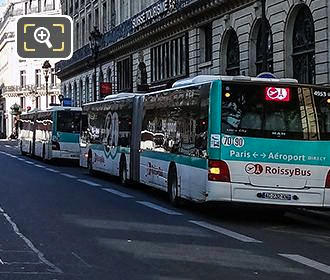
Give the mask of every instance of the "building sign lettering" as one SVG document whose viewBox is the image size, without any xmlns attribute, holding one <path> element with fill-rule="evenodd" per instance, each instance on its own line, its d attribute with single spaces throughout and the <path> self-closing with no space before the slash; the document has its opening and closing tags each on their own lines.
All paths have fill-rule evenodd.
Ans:
<svg viewBox="0 0 330 280">
<path fill-rule="evenodd" d="M 140 13 L 132 19 L 133 30 L 134 29 L 135 29 L 147 22 L 165 13 L 174 9 L 176 4 L 176 0 L 161 0 Z"/>
</svg>

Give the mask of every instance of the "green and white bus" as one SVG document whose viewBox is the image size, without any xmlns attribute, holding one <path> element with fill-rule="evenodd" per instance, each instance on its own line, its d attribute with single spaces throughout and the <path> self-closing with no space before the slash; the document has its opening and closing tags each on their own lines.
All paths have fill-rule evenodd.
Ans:
<svg viewBox="0 0 330 280">
<path fill-rule="evenodd" d="M 96 170 L 119 176 L 124 184 L 128 181 L 139 182 L 168 192 L 171 202 L 175 204 L 181 198 L 199 202 L 218 201 L 320 207 L 330 207 L 330 88 L 298 84 L 296 80 L 288 79 L 265 79 L 245 77 L 198 76 L 175 83 L 172 89 L 141 95 L 118 95 L 104 101 L 89 104 L 83 107 L 83 112 L 88 115 L 88 122 L 84 127 L 82 134 L 82 165 L 88 167 L 91 172 Z"/>
<path fill-rule="evenodd" d="M 79 141 L 81 121 L 81 108 L 71 107 L 65 107 L 57 106 L 44 111 L 36 111 L 20 115 L 20 125 L 19 142 L 21 153 L 39 157 L 45 160 L 58 159 L 72 159 L 79 160 L 80 156 L 80 150 Z"/>
</svg>

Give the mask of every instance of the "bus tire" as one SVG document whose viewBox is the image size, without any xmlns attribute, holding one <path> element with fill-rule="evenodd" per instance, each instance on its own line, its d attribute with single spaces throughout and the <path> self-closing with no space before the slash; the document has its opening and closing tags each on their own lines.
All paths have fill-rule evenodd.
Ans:
<svg viewBox="0 0 330 280">
<path fill-rule="evenodd" d="M 126 159 L 125 159 L 123 155 L 120 161 L 119 172 L 120 182 L 122 185 L 126 185 L 128 184 L 127 171 Z"/>
<path fill-rule="evenodd" d="M 173 165 L 171 165 L 169 169 L 168 178 L 168 196 L 170 201 L 172 205 L 177 206 L 179 206 L 179 202 L 180 198 L 179 197 L 178 187 L 178 183 L 176 167 Z"/>
<path fill-rule="evenodd" d="M 87 166 L 89 174 L 93 176 L 95 173 L 95 171 L 93 170 L 92 155 L 91 151 L 88 155 Z"/>
</svg>

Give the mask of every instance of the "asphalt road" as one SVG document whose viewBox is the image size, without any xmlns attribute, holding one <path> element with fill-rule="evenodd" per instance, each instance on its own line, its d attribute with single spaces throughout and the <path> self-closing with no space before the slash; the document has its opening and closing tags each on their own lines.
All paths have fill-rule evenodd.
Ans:
<svg viewBox="0 0 330 280">
<path fill-rule="evenodd" d="M 68 279 L 72 280 L 135 279 L 183 280 L 190 279 L 300 279 L 330 279 L 330 233 L 329 220 L 307 217 L 298 213 L 288 213 L 283 216 L 276 212 L 265 211 L 261 208 L 233 207 L 226 205 L 199 205 L 188 203 L 180 208 L 174 209 L 167 201 L 165 194 L 140 185 L 128 187 L 121 186 L 116 179 L 103 176 L 90 177 L 85 170 L 74 166 L 49 164 L 20 155 L 14 142 L 0 142 L 0 279 L 21 280 L 53 280 Z"/>
</svg>

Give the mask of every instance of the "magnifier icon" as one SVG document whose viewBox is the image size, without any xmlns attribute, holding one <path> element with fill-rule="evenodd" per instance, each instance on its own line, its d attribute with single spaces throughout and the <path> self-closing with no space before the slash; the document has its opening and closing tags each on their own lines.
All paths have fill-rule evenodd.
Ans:
<svg viewBox="0 0 330 280">
<path fill-rule="evenodd" d="M 46 44 L 48 48 L 52 48 L 52 44 L 49 39 L 50 37 L 50 33 L 48 29 L 44 27 L 38 27 L 34 32 L 34 39 L 39 43 L 44 43 Z"/>
</svg>

